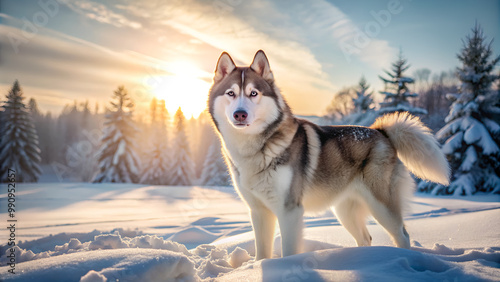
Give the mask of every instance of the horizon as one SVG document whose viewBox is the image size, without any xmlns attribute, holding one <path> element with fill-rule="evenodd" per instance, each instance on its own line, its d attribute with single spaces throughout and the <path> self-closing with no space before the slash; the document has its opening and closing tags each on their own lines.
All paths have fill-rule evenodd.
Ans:
<svg viewBox="0 0 500 282">
<path fill-rule="evenodd" d="M 179 3 L 132 2 L 49 0 L 40 5 L 26 0 L 17 1 L 6 0 L 0 8 L 0 30 L 3 46 L 1 60 L 5 74 L 0 77 L 0 90 L 5 96 L 17 78 L 26 97 L 35 98 L 41 111 L 58 115 L 66 105 L 86 101 L 93 105 L 106 106 L 118 85 L 125 85 L 140 111 L 147 108 L 152 98 L 164 99 L 168 110 L 172 113 L 180 106 L 188 119 L 193 115 L 198 116 L 205 106 L 216 63 L 221 51 L 227 51 L 238 65 L 249 65 L 256 51 L 262 49 L 266 52 L 278 85 L 296 115 L 322 115 L 337 91 L 355 85 L 363 75 L 375 93 L 382 89 L 383 84 L 378 77 L 397 58 L 400 48 L 411 66 L 406 75 L 411 77 L 416 70 L 427 68 L 434 74 L 455 69 L 459 64 L 456 55 L 462 47 L 462 42 L 477 20 L 489 41 L 500 33 L 500 1 L 482 1 L 480 6 L 474 1 L 380 1 L 345 2 L 341 1 L 300 2 L 292 3 L 280 1 L 216 1 L 208 3 L 195 0 Z M 493 41 L 494 56 L 500 54 L 500 44 Z"/>
</svg>

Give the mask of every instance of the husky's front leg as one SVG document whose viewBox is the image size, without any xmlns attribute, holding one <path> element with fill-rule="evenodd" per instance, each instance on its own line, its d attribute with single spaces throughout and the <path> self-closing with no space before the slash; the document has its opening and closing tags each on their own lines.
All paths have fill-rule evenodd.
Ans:
<svg viewBox="0 0 500 282">
<path fill-rule="evenodd" d="M 262 205 L 251 208 L 251 213 L 252 223 L 254 231 L 255 236 L 256 260 L 268 258 L 272 258 L 276 217 L 270 210 Z"/>
<path fill-rule="evenodd" d="M 304 210 L 302 206 L 296 206 L 294 207 L 284 207 L 278 214 L 278 220 L 281 234 L 282 252 L 283 257 L 296 254 L 302 252 L 303 228 L 303 218 Z"/>
</svg>

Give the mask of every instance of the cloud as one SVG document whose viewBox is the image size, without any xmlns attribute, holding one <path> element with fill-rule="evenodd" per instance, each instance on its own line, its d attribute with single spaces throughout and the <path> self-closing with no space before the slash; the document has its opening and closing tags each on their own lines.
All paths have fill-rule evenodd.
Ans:
<svg viewBox="0 0 500 282">
<path fill-rule="evenodd" d="M 307 35 L 312 42 L 321 42 L 324 48 L 330 47 L 332 51 L 342 53 L 347 63 L 351 63 L 354 59 L 358 59 L 377 69 L 385 67 L 395 54 L 396 50 L 389 45 L 388 41 L 378 39 L 377 36 L 384 27 L 377 23 L 374 19 L 363 26 L 359 26 L 354 22 L 343 12 L 333 4 L 326 1 L 316 1 L 294 6 L 284 6 L 289 2 L 278 2 L 283 4 L 281 8 L 287 8 L 287 13 L 292 14 L 301 21 L 301 25 L 293 27 L 289 32 L 300 30 Z M 365 30 L 367 24 L 378 24 L 380 30 L 366 34 Z M 351 53 L 345 50 L 345 45 L 352 47 Z"/>
<path fill-rule="evenodd" d="M 15 48 L 11 48 L 10 38 L 22 36 L 22 30 L 16 27 L 0 24 L 0 34 L 8 35 L 0 37 L 0 46 L 6 46 L 2 50 L 2 69 L 9 70 L 2 74 L 0 81 L 3 85 L 2 90 L 6 89 L 12 84 L 14 80 L 18 79 L 25 90 L 25 96 L 34 97 L 39 101 L 41 108 L 57 112 L 63 105 L 75 100 L 86 100 L 102 102 L 107 100 L 118 85 L 124 84 L 134 96 L 135 99 L 148 99 L 147 87 L 141 79 L 148 76 L 156 63 L 143 57 L 139 58 L 126 52 L 117 52 L 89 42 L 50 30 L 42 29 L 26 42 L 19 46 L 19 52 L 15 53 Z M 6 18 L 6 16 L 0 14 L 0 18 Z M 8 18 L 11 23 L 16 20 Z M 158 72 L 166 73 L 161 70 L 154 70 Z"/>
<path fill-rule="evenodd" d="M 102 23 L 110 24 L 117 27 L 129 27 L 134 29 L 138 29 L 142 27 L 142 24 L 136 21 L 131 20 L 124 16 L 120 14 L 116 13 L 109 9 L 105 5 L 93 1 L 69 0 L 58 0 L 65 4 L 71 9 L 76 12 L 86 16 L 92 19 Z"/>
</svg>

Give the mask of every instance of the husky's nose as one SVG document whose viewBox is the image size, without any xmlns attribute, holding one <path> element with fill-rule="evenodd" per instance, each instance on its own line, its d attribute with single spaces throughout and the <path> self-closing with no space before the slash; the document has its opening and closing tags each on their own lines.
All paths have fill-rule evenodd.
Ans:
<svg viewBox="0 0 500 282">
<path fill-rule="evenodd" d="M 241 122 L 245 121 L 248 115 L 246 111 L 242 110 L 238 110 L 233 113 L 233 115 L 234 119 L 239 122 Z"/>
</svg>

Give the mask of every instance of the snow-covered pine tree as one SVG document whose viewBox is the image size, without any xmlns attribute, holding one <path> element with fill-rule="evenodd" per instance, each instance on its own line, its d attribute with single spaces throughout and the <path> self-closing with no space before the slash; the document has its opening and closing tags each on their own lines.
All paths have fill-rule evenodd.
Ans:
<svg viewBox="0 0 500 282">
<path fill-rule="evenodd" d="M 372 96 L 373 92 L 368 93 L 368 90 L 370 87 L 363 75 L 358 83 L 358 87 L 356 90 L 356 96 L 352 98 L 353 105 L 354 107 L 351 114 L 344 118 L 344 123 L 350 124 L 367 126 L 373 123 L 377 116 L 373 108 L 374 102 Z"/>
<path fill-rule="evenodd" d="M 139 132 L 132 118 L 134 105 L 129 96 L 124 86 L 119 86 L 113 96 L 114 101 L 111 102 L 111 108 L 106 115 L 106 120 L 104 124 L 103 136 L 101 140 L 101 147 L 98 153 L 98 158 L 99 174 L 95 177 L 94 182 L 138 183 L 139 175 L 140 162 L 136 152 L 137 148 L 135 140 Z"/>
<path fill-rule="evenodd" d="M 168 133 L 167 129 L 168 119 L 168 112 L 165 106 L 165 101 L 163 100 L 157 101 L 157 99 L 153 98 L 150 108 L 151 112 L 151 133 L 150 138 L 151 140 L 149 149 L 146 152 L 146 160 L 144 163 L 140 182 L 146 184 L 161 185 L 165 185 L 169 184 L 170 162 L 170 154 L 168 146 Z"/>
<path fill-rule="evenodd" d="M 403 56 L 401 50 L 398 58 L 392 65 L 392 72 L 384 70 L 384 72 L 388 75 L 388 79 L 381 76 L 378 77 L 385 83 L 385 90 L 378 92 L 385 96 L 384 101 L 380 104 L 379 115 L 382 115 L 393 112 L 400 112 L 404 111 L 416 115 L 428 113 L 425 109 L 411 106 L 408 99 L 417 97 L 418 94 L 409 91 L 408 84 L 415 83 L 412 78 L 404 76 L 404 73 L 410 66 L 407 61 Z"/>
<path fill-rule="evenodd" d="M 189 143 L 186 134 L 186 119 L 180 107 L 175 114 L 174 119 L 174 132 L 172 148 L 173 156 L 171 170 L 170 185 L 192 185 L 195 179 L 194 163 L 191 158 Z"/>
<path fill-rule="evenodd" d="M 200 180 L 200 184 L 210 186 L 228 186 L 230 183 L 230 178 L 227 167 L 224 161 L 221 151 L 221 146 L 217 138 L 214 138 L 214 140 L 209 148 L 209 150 L 205 159 L 203 166 L 202 174 Z"/>
<path fill-rule="evenodd" d="M 6 96 L 7 100 L 2 107 L 4 111 L 1 129 L 0 143 L 1 177 L 2 181 L 8 181 L 7 176 L 8 169 L 15 170 L 16 182 L 37 182 L 41 172 L 40 164 L 41 160 L 40 154 L 41 154 L 38 144 L 38 136 L 30 113 L 23 101 L 23 93 L 18 81 L 16 80 L 11 89 Z"/>
<path fill-rule="evenodd" d="M 485 192 L 500 193 L 500 127 L 498 117 L 500 113 L 500 97 L 497 92 L 492 89 L 492 83 L 500 77 L 493 73 L 495 66 L 500 61 L 500 56 L 490 60 L 492 53 L 491 40 L 488 44 L 481 28 L 477 23 L 472 30 L 472 35 L 467 36 L 462 51 L 457 55 L 462 64 L 458 69 L 458 76 L 462 83 L 459 89 L 459 94 L 447 94 L 448 98 L 453 101 L 448 115 L 445 120 L 447 124 L 436 134 L 439 140 L 444 142 L 442 150 L 446 155 L 450 163 L 453 173 L 450 185 L 446 187 L 426 182 L 419 183 L 419 190 L 423 192 L 429 192 L 436 194 L 470 195 L 479 192 Z"/>
<path fill-rule="evenodd" d="M 358 84 L 358 89 L 356 92 L 356 96 L 357 97 L 353 98 L 354 109 L 353 111 L 357 113 L 363 113 L 373 109 L 373 100 L 372 96 L 373 92 L 367 93 L 369 92 L 367 92 L 370 87 L 370 86 L 367 82 L 364 76 L 362 76 Z"/>
</svg>

